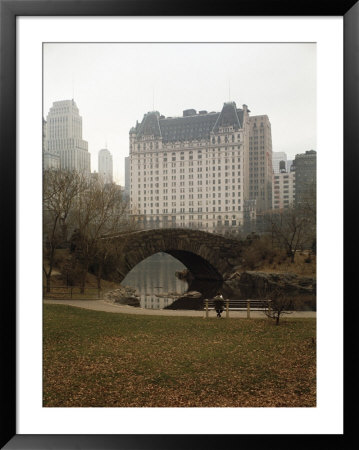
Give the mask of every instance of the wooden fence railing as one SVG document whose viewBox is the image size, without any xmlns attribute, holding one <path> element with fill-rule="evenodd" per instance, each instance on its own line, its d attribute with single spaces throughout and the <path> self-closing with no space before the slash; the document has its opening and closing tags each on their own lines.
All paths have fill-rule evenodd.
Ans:
<svg viewBox="0 0 359 450">
<path fill-rule="evenodd" d="M 102 290 L 96 287 L 85 287 L 81 293 L 81 286 L 51 286 L 50 292 L 46 292 L 46 286 L 43 286 L 43 297 L 51 299 L 71 299 L 75 298 L 79 299 L 84 298 L 95 298 L 100 299 L 102 296 Z"/>
</svg>

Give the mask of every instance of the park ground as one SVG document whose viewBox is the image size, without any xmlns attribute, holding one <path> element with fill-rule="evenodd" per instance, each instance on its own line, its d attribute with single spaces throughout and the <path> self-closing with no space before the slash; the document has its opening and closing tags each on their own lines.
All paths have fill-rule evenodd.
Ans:
<svg viewBox="0 0 359 450">
<path fill-rule="evenodd" d="M 43 406 L 48 407 L 316 407 L 316 318 L 282 317 L 279 327 L 269 318 L 236 318 L 220 320 L 213 318 L 135 314 L 116 314 L 109 312 L 89 310 L 67 305 L 49 304 L 45 302 L 43 312 Z"/>
</svg>

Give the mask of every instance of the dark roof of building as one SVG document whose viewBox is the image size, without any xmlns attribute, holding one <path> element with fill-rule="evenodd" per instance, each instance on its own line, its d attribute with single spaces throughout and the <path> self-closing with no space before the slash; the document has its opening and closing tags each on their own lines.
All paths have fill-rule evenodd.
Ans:
<svg viewBox="0 0 359 450">
<path fill-rule="evenodd" d="M 243 121 L 243 110 L 237 110 L 236 105 L 233 101 L 228 103 L 225 103 L 220 114 L 216 123 L 213 129 L 214 132 L 218 131 L 219 127 L 234 126 L 235 129 L 240 129 Z M 241 121 L 239 120 L 239 116 L 241 117 Z"/>
<path fill-rule="evenodd" d="M 172 141 L 183 141 L 209 138 L 212 129 L 218 117 L 219 113 L 207 114 L 173 118 L 165 118 L 160 120 L 160 124 L 161 128 L 163 141 L 167 142 Z"/>
<path fill-rule="evenodd" d="M 298 154 L 295 155 L 295 158 L 294 163 L 296 160 L 303 159 L 311 159 L 316 158 L 316 151 L 312 150 L 309 150 L 304 153 Z"/>
<path fill-rule="evenodd" d="M 233 125 L 235 130 L 242 128 L 243 120 L 243 110 L 237 109 L 235 102 L 230 103 L 225 103 L 221 112 L 209 112 L 201 111 L 198 115 L 195 110 L 184 110 L 184 117 L 163 117 L 157 112 L 150 112 L 144 115 L 142 122 L 130 130 L 138 135 L 136 136 L 147 135 L 153 135 L 156 137 L 162 137 L 163 142 L 180 141 L 186 141 L 204 139 L 209 139 L 211 131 L 218 131 L 220 126 L 229 126 Z M 194 113 L 189 116 L 189 112 Z"/>
<path fill-rule="evenodd" d="M 152 135 L 156 137 L 161 137 L 161 132 L 159 124 L 159 113 L 155 112 L 150 112 L 146 114 L 145 115 L 141 123 L 142 124 L 137 125 L 138 129 L 138 131 L 136 130 L 137 134 L 140 135 Z"/>
</svg>

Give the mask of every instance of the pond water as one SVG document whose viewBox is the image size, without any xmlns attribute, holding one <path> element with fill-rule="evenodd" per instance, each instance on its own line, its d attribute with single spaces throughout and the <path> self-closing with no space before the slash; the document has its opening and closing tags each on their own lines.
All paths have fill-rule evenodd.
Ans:
<svg viewBox="0 0 359 450">
<path fill-rule="evenodd" d="M 124 279 L 121 284 L 127 286 L 135 288 L 137 293 L 140 297 L 140 303 L 142 308 L 157 309 L 162 309 L 174 302 L 174 298 L 164 294 L 173 293 L 182 294 L 188 290 L 188 282 L 178 279 L 175 275 L 175 271 L 181 271 L 186 268 L 182 263 L 167 253 L 157 253 L 145 259 L 131 270 Z"/>
</svg>

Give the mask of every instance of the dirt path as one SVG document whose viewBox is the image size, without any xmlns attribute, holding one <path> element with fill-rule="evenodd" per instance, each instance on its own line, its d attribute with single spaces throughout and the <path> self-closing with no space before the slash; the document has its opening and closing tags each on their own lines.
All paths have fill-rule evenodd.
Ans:
<svg viewBox="0 0 359 450">
<path fill-rule="evenodd" d="M 61 304 L 88 309 L 98 311 L 117 313 L 135 314 L 144 315 L 180 316 L 201 317 L 205 317 L 205 311 L 181 310 L 167 310 L 147 309 L 121 305 L 117 305 L 100 300 L 54 300 L 44 300 L 44 304 Z M 316 312 L 308 311 L 298 311 L 283 317 L 302 318 L 316 318 Z M 245 318 L 247 315 L 246 311 L 229 311 L 229 318 Z M 265 314 L 260 311 L 251 311 L 251 318 L 266 318 Z M 212 309 L 209 313 L 209 318 L 216 318 L 216 313 Z M 225 318 L 225 311 L 221 316 Z"/>
</svg>

